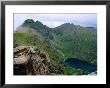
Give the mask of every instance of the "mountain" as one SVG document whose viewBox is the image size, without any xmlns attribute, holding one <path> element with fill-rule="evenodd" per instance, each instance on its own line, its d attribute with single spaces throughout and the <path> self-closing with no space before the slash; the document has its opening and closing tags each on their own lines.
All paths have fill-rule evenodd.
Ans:
<svg viewBox="0 0 110 88">
<path fill-rule="evenodd" d="M 60 50 L 64 53 L 67 58 L 70 57 L 80 58 L 87 61 L 92 63 L 95 64 L 96 64 L 97 60 L 96 62 L 97 46 L 97 30 L 92 29 L 94 28 L 89 29 L 78 25 L 74 25 L 69 23 L 65 23 L 67 24 L 64 24 L 58 27 L 54 28 L 52 35 L 54 36 L 53 39 L 54 42 L 58 45 Z"/>
<path fill-rule="evenodd" d="M 14 33 L 14 48 L 16 48 L 18 46 L 34 46 L 38 47 L 41 51 L 46 52 L 46 54 L 48 54 L 50 59 L 54 61 L 57 65 L 56 65 L 59 70 L 60 68 L 60 72 L 64 74 L 83 74 L 87 74 L 87 72 L 85 72 L 80 69 L 80 70 L 78 69 L 67 67 L 64 66 L 64 61 L 69 58 L 77 58 L 86 61 L 95 65 L 97 65 L 97 30 L 91 27 L 92 28 L 83 27 L 79 25 L 75 25 L 72 23 L 65 23 L 57 27 L 53 28 L 49 28 L 48 26 L 44 25 L 39 21 L 35 21 L 32 19 L 26 19 L 23 24 L 19 27 L 17 29 Z"/>
<path fill-rule="evenodd" d="M 57 27 L 54 28 L 56 29 L 72 29 L 76 26 L 72 23 L 65 23 Z"/>
<path fill-rule="evenodd" d="M 47 27 L 48 26 L 44 25 L 39 21 L 34 22 L 34 20 L 32 19 L 27 19 L 27 21 L 26 19 L 22 25 L 23 27 L 27 27 L 32 28 L 36 30 L 41 33 L 44 37 L 49 38 L 51 38 L 51 33 L 50 32 L 52 31 L 51 28 Z"/>
</svg>

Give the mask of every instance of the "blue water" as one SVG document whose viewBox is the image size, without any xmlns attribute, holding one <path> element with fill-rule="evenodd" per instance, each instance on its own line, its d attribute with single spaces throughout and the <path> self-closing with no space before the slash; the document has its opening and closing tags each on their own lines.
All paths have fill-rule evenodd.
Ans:
<svg viewBox="0 0 110 88">
<path fill-rule="evenodd" d="M 88 72 L 93 72 L 97 70 L 97 66 L 87 62 L 87 61 L 80 60 L 75 58 L 69 58 L 67 59 L 66 59 L 64 64 L 67 66 L 73 67 L 74 68 L 81 69 Z"/>
</svg>

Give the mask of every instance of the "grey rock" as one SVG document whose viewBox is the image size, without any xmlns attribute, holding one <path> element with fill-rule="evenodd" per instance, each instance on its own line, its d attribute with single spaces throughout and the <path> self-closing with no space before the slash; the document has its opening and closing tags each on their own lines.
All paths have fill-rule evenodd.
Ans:
<svg viewBox="0 0 110 88">
<path fill-rule="evenodd" d="M 13 62 L 14 66 L 14 74 L 17 75 L 49 75 L 60 74 L 60 73 L 57 67 L 54 62 L 55 61 L 50 60 L 50 59 L 47 53 L 44 52 L 37 48 L 38 47 L 32 46 L 19 46 L 15 48 L 14 49 L 14 58 Z"/>
</svg>

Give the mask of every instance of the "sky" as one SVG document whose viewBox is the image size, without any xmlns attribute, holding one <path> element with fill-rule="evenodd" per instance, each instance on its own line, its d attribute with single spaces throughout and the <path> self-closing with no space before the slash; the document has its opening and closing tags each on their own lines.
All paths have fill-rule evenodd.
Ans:
<svg viewBox="0 0 110 88">
<path fill-rule="evenodd" d="M 84 13 L 78 14 L 74 13 L 76 14 L 22 14 L 18 13 L 20 14 L 14 14 L 14 30 L 16 30 L 16 28 L 20 26 L 20 24 L 21 26 L 23 22 L 27 19 L 33 19 L 34 21 L 38 21 L 37 20 L 41 22 L 45 25 L 46 25 L 51 28 L 53 28 L 65 23 L 72 23 L 76 25 L 80 25 L 86 27 L 97 27 L 97 14 L 93 13 L 88 13 L 90 14 Z"/>
</svg>

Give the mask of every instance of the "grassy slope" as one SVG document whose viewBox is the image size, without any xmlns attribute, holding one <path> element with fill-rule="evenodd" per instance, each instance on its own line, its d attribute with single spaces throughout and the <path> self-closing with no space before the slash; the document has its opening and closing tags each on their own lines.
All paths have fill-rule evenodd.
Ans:
<svg viewBox="0 0 110 88">
<path fill-rule="evenodd" d="M 54 39 L 53 41 L 56 43 L 57 43 L 58 48 L 62 51 L 66 58 L 70 57 L 77 58 L 88 61 L 89 62 L 95 64 L 97 63 L 97 55 L 96 57 L 97 51 L 97 35 L 96 30 L 90 30 L 86 29 L 82 28 L 84 29 L 79 28 L 81 29 L 76 29 L 70 30 L 72 29 L 64 30 L 63 31 L 63 35 L 58 35 L 60 34 L 53 33 Z"/>
</svg>

